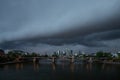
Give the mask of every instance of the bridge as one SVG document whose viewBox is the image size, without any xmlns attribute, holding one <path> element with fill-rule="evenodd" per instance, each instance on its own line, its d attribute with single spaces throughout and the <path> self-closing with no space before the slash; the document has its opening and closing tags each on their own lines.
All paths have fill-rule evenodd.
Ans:
<svg viewBox="0 0 120 80">
<path fill-rule="evenodd" d="M 92 57 L 90 57 L 86 60 L 87 59 L 82 59 L 78 58 L 78 59 L 73 56 L 68 57 L 64 56 L 60 57 L 20 57 L 16 58 L 16 62 L 24 61 L 22 62 L 26 61 L 30 62 L 29 61 L 34 63 L 37 62 L 42 62 L 43 59 L 45 63 L 45 60 L 47 63 L 48 61 L 53 63 L 62 62 L 66 62 L 70 63 L 77 62 L 86 62 L 93 63 L 93 61 L 94 61 Z"/>
<path fill-rule="evenodd" d="M 53 63 L 57 62 L 58 61 L 65 62 L 66 61 L 72 63 L 74 62 L 74 56 L 70 57 L 20 57 L 16 58 L 16 62 L 17 60 L 18 62 L 23 60 L 24 62 L 24 60 L 29 61 L 36 62 L 40 62 L 42 60 L 48 60 Z"/>
</svg>

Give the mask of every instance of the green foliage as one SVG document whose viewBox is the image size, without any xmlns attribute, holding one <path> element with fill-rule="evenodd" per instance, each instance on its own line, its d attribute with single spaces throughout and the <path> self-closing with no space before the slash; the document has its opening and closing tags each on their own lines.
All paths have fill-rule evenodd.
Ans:
<svg viewBox="0 0 120 80">
<path fill-rule="evenodd" d="M 46 55 L 45 53 L 44 57 L 48 57 L 47 53 Z"/>
<path fill-rule="evenodd" d="M 58 57 L 57 53 L 55 51 L 52 55 L 52 57 Z"/>
<path fill-rule="evenodd" d="M 36 57 L 37 55 L 34 51 L 31 55 L 32 57 Z"/>
<path fill-rule="evenodd" d="M 120 53 L 117 53 L 119 60 L 120 58 Z"/>
<path fill-rule="evenodd" d="M 18 57 L 21 56 L 21 57 L 25 55 L 23 51 L 16 51 L 12 50 L 14 51 L 9 51 L 7 55 L 7 56 L 9 60 L 9 61 L 13 61 L 14 60 Z"/>
<path fill-rule="evenodd" d="M 7 58 L 5 57 L 1 57 L 0 55 L 0 63 L 7 62 Z"/>
<path fill-rule="evenodd" d="M 112 54 L 110 53 L 100 51 L 96 53 L 96 57 L 99 58 L 104 57 L 108 58 L 112 58 Z"/>
</svg>

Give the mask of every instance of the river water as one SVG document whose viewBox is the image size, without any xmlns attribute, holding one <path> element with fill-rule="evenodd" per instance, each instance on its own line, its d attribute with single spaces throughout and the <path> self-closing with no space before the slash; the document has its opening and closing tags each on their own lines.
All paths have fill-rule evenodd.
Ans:
<svg viewBox="0 0 120 80">
<path fill-rule="evenodd" d="M 63 63 L 55 63 L 57 64 L 53 63 L 21 63 L 5 65 L 0 66 L 0 80 L 120 80 L 120 65 L 116 64 L 117 65 L 113 64 L 115 65 L 109 64 L 98 64 L 82 63 L 67 63 L 61 62 Z"/>
</svg>

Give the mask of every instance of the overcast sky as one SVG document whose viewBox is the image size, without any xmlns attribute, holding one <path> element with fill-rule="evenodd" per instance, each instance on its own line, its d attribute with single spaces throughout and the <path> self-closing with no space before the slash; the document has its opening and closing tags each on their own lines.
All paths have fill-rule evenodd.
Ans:
<svg viewBox="0 0 120 80">
<path fill-rule="evenodd" d="M 104 51 L 108 51 L 115 52 L 120 50 L 120 0 L 0 0 L 0 48 L 5 49 L 19 49 L 27 51 L 42 52 L 50 52 L 58 50 L 63 50 L 67 48 L 72 49 L 75 51 L 81 50 L 80 51 L 90 52 L 90 53 L 103 50 Z"/>
</svg>

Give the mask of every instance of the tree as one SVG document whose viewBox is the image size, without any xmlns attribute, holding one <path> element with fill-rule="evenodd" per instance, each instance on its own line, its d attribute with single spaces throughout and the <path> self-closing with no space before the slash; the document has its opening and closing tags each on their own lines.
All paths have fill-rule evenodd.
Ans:
<svg viewBox="0 0 120 80">
<path fill-rule="evenodd" d="M 112 58 L 112 54 L 110 53 L 100 51 L 96 53 L 96 57 L 99 58 L 105 57 L 111 59 Z"/>
<path fill-rule="evenodd" d="M 117 53 L 119 60 L 120 58 L 120 53 Z"/>
<path fill-rule="evenodd" d="M 52 55 L 52 57 L 58 57 L 57 53 L 55 51 Z"/>
<path fill-rule="evenodd" d="M 102 55 L 104 55 L 102 51 L 100 51 L 96 53 L 96 57 L 99 58 L 104 56 Z"/>
</svg>

